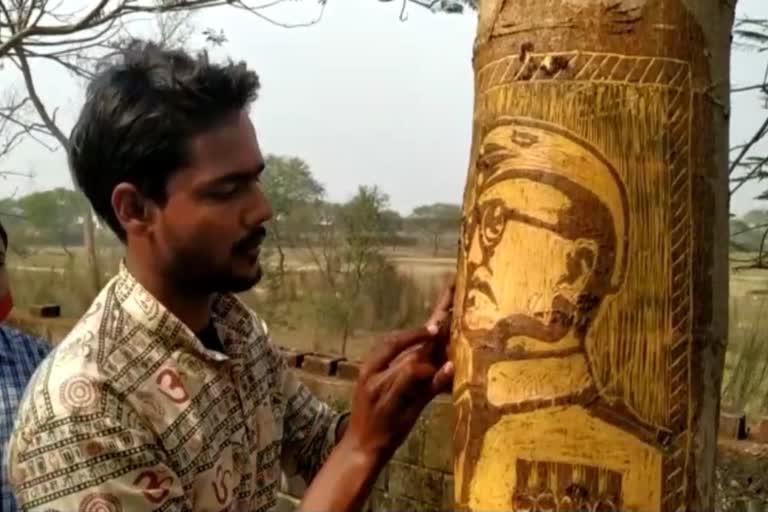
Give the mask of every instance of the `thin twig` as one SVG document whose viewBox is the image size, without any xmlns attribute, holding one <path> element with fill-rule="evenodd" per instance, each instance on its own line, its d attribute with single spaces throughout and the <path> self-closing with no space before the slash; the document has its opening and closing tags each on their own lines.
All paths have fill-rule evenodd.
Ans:
<svg viewBox="0 0 768 512">
<path fill-rule="evenodd" d="M 741 87 L 735 88 L 731 88 L 730 93 L 737 93 L 755 90 L 760 90 L 764 92 L 768 93 L 768 84 L 762 83 L 763 84 L 758 84 L 750 86 Z"/>
<path fill-rule="evenodd" d="M 751 139 L 746 143 L 737 157 L 732 163 L 729 169 L 729 176 L 738 167 L 741 161 L 746 155 L 752 147 L 756 144 L 765 136 L 768 131 L 768 115 L 765 120 L 759 129 Z"/>
<path fill-rule="evenodd" d="M 732 189 L 728 192 L 731 196 L 737 191 L 748 181 L 754 178 L 763 168 L 768 162 L 768 157 L 766 157 L 754 164 L 754 166 L 750 172 L 743 177 L 739 178 L 733 181 L 738 181 L 738 184 Z"/>
</svg>

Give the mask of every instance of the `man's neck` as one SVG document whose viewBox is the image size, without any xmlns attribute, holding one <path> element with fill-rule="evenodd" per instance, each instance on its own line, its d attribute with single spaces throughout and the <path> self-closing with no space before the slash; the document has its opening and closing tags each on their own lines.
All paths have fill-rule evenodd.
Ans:
<svg viewBox="0 0 768 512">
<path fill-rule="evenodd" d="M 140 263 L 129 251 L 126 256 L 126 268 L 131 274 L 152 296 L 191 330 L 196 333 L 204 329 L 209 324 L 211 313 L 211 295 L 202 296 L 181 291 L 159 272 L 154 269 Z"/>
</svg>

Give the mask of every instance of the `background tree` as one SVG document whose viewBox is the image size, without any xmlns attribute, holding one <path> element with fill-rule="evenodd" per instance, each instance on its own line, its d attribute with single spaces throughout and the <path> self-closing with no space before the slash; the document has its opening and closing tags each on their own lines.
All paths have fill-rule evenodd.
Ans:
<svg viewBox="0 0 768 512">
<path fill-rule="evenodd" d="M 763 116 L 764 120 L 754 134 L 749 139 L 730 148 L 731 157 L 729 173 L 731 183 L 730 191 L 731 197 L 746 184 L 752 182 L 762 183 L 768 176 L 768 156 L 760 149 L 768 134 L 768 111 Z M 758 239 L 757 248 L 752 244 L 748 244 L 757 254 L 748 260 L 740 256 L 735 260 L 747 264 L 741 268 L 768 268 L 764 252 L 765 240 L 768 236 L 768 221 L 754 222 L 755 216 L 761 216 L 761 210 L 756 210 L 745 215 L 744 220 L 747 225 L 745 229 L 732 231 L 732 236 L 741 237 L 731 245 L 735 248 L 742 247 L 745 238 Z M 734 45 L 744 47 L 759 53 L 768 52 L 768 19 L 741 19 L 736 21 L 733 32 Z M 731 89 L 732 95 L 758 91 L 764 110 L 768 103 L 768 62 L 761 82 Z M 755 199 L 760 200 L 768 200 L 768 191 L 761 191 Z"/>
<path fill-rule="evenodd" d="M 450 233 L 455 237 L 459 229 L 462 217 L 462 209 L 460 205 L 443 203 L 435 203 L 430 205 L 426 205 L 415 208 L 408 218 L 409 224 L 416 230 L 421 232 L 430 237 L 432 244 L 433 257 L 439 254 L 441 236 Z"/>
<path fill-rule="evenodd" d="M 87 210 L 86 200 L 81 194 L 69 189 L 60 187 L 50 190 L 32 193 L 21 198 L 16 202 L 23 218 L 34 231 L 34 235 L 41 241 L 56 244 L 63 248 L 69 257 L 73 256 L 68 248 L 78 243 L 79 235 L 82 231 L 83 217 L 83 212 Z"/>
<path fill-rule="evenodd" d="M 324 196 L 324 188 L 312 175 L 308 164 L 299 158 L 271 155 L 266 157 L 266 167 L 262 180 L 262 187 L 272 207 L 273 217 L 268 229 L 268 236 L 278 253 L 278 270 L 280 277 L 285 275 L 285 245 L 295 245 L 295 241 L 309 225 L 314 217 L 313 207 Z"/>
<path fill-rule="evenodd" d="M 361 186 L 349 201 L 340 205 L 318 201 L 314 206 L 315 220 L 303 246 L 321 275 L 326 292 L 317 296 L 316 306 L 318 313 L 323 316 L 341 333 L 345 351 L 346 343 L 361 317 L 368 298 L 367 293 L 373 279 L 383 271 L 388 263 L 382 254 L 383 243 L 391 233 L 391 214 L 387 214 L 389 197 L 377 187 Z"/>
</svg>

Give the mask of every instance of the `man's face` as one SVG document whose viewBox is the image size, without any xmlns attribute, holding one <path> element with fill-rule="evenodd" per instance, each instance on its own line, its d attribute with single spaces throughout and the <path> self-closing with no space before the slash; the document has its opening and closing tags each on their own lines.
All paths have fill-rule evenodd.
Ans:
<svg viewBox="0 0 768 512">
<path fill-rule="evenodd" d="M 265 236 L 263 223 L 271 218 L 271 208 L 260 187 L 259 180 L 264 164 L 253 126 L 245 111 L 210 131 L 193 139 L 191 146 L 191 165 L 177 173 L 170 179 L 167 188 L 167 202 L 161 209 L 154 228 L 157 245 L 166 271 L 176 284 L 189 291 L 204 293 L 246 291 L 260 280 L 259 248 Z"/>
<path fill-rule="evenodd" d="M 541 182 L 516 177 L 499 180 L 485 190 L 478 199 L 476 213 L 466 233 L 467 255 L 467 291 L 464 306 L 464 328 L 470 335 L 473 331 L 482 336 L 493 330 L 500 343 L 512 342 L 526 350 L 549 349 L 570 332 L 576 317 L 578 299 L 592 276 L 598 248 L 594 240 L 582 239 L 572 240 L 559 234 L 552 226 L 557 226 L 560 216 L 572 207 L 569 198 L 555 187 Z"/>
</svg>

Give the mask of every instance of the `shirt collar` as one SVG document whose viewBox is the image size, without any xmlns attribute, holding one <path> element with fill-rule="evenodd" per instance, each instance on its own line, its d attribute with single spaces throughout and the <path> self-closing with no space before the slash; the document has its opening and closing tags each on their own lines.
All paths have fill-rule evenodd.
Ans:
<svg viewBox="0 0 768 512">
<path fill-rule="evenodd" d="M 181 344 L 214 360 L 221 361 L 229 359 L 239 359 L 245 348 L 245 341 L 253 336 L 255 328 L 253 313 L 238 298 L 231 294 L 216 294 L 212 302 L 212 319 L 221 339 L 222 344 L 227 351 L 226 355 L 206 349 L 195 333 L 164 306 L 147 290 L 139 283 L 126 267 L 125 263 L 121 260 L 114 288 L 114 299 L 119 307 L 145 328 L 162 343 L 170 345 Z"/>
</svg>

